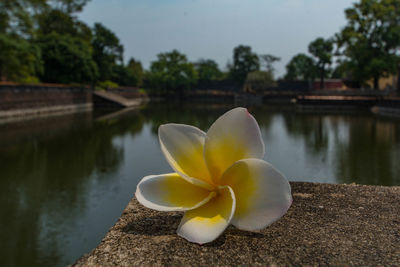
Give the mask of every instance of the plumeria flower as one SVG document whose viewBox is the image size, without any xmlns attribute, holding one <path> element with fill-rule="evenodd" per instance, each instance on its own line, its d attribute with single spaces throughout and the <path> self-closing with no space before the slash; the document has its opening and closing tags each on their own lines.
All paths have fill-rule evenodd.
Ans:
<svg viewBox="0 0 400 267">
<path fill-rule="evenodd" d="M 174 173 L 147 176 L 143 178 L 137 186 L 136 197 L 140 203 L 149 208 L 160 211 L 186 211 L 176 233 L 189 241 L 201 244 L 213 241 L 231 224 L 240 229 L 251 231 L 259 230 L 271 224 L 285 214 L 292 203 L 291 188 L 286 178 L 263 159 L 265 149 L 258 124 L 251 114 L 244 108 L 234 108 L 218 118 L 206 133 L 195 127 L 182 124 L 164 124 L 159 127 L 159 139 L 162 151 L 170 165 L 174 169 Z"/>
</svg>

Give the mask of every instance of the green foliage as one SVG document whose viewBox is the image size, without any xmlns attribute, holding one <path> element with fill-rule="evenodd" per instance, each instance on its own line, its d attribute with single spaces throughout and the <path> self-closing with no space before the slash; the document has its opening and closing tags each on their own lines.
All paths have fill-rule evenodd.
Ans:
<svg viewBox="0 0 400 267">
<path fill-rule="evenodd" d="M 273 87 L 275 84 L 274 80 L 273 73 L 269 71 L 256 71 L 248 73 L 244 86 L 248 91 L 262 92 L 269 88 Z"/>
<path fill-rule="evenodd" d="M 158 60 L 153 62 L 152 62 L 149 75 L 149 81 L 150 85 L 153 89 L 167 91 L 180 91 L 190 89 L 197 81 L 197 73 L 192 63 L 189 63 L 185 55 L 176 50 L 170 52 L 158 54 Z"/>
<path fill-rule="evenodd" d="M 18 80 L 17 81 L 22 84 L 37 84 L 41 81 L 37 78 L 39 77 L 33 76 L 22 76 L 24 77 Z"/>
<path fill-rule="evenodd" d="M 135 58 L 130 58 L 126 68 L 131 72 L 133 81 L 131 84 L 132 85 L 139 87 L 143 85 L 144 72 L 143 69 L 141 62 L 134 59 Z"/>
<path fill-rule="evenodd" d="M 59 10 L 54 9 L 41 13 L 38 17 L 38 23 L 39 27 L 37 32 L 39 36 L 44 36 L 50 34 L 54 32 L 63 35 L 67 34 L 86 41 L 86 42 L 90 43 L 92 38 L 92 33 L 90 28 L 84 23 L 78 20 L 74 17 L 69 14 L 63 12 Z"/>
<path fill-rule="evenodd" d="M 286 66 L 287 74 L 286 72 L 285 79 L 292 80 L 313 80 L 317 75 L 317 70 L 313 59 L 305 54 L 301 53 L 296 55 L 291 59 L 291 60 Z"/>
<path fill-rule="evenodd" d="M 232 78 L 242 83 L 244 82 L 249 72 L 258 71 L 260 68 L 259 58 L 258 58 L 257 54 L 253 53 L 250 46 L 238 45 L 240 46 L 235 47 L 233 53 L 233 63 L 231 67 L 230 73 Z"/>
<path fill-rule="evenodd" d="M 348 75 L 348 71 L 346 69 L 346 64 L 339 60 L 338 61 L 335 67 L 332 71 L 331 76 L 331 78 L 338 79 L 349 79 Z"/>
<path fill-rule="evenodd" d="M 345 10 L 346 19 L 348 23 L 336 37 L 340 51 L 345 57 L 344 64 L 345 68 L 350 71 L 354 79 L 363 84 L 370 79 L 374 79 L 374 87 L 378 89 L 378 82 L 380 77 L 395 73 L 399 69 L 400 29 L 400 2 L 397 0 L 362 0 L 358 3 L 356 3 L 350 8 Z"/>
<path fill-rule="evenodd" d="M 332 63 L 332 57 L 333 45 L 332 41 L 328 40 L 324 40 L 323 38 L 317 38 L 317 39 L 310 43 L 308 47 L 309 52 L 317 59 L 317 65 L 320 69 L 321 68 Z"/>
<path fill-rule="evenodd" d="M 96 90 L 107 90 L 109 88 L 118 88 L 119 86 L 120 85 L 112 81 L 107 80 L 105 81 L 99 82 L 97 86 L 96 85 Z"/>
<path fill-rule="evenodd" d="M 137 86 L 138 82 L 137 78 L 131 69 L 126 66 L 122 65 L 115 65 L 114 67 L 113 65 L 112 76 L 112 80 L 123 86 Z"/>
<path fill-rule="evenodd" d="M 143 71 L 141 63 L 131 58 L 127 66 L 125 66 L 122 64 L 116 64 L 112 66 L 111 76 L 111 80 L 123 86 L 134 86 L 138 87 L 142 85 L 143 79 Z"/>
<path fill-rule="evenodd" d="M 39 23 L 39 31 L 43 26 L 52 28 L 54 22 L 56 28 L 61 26 L 62 21 L 64 22 L 68 22 L 68 18 L 73 13 L 81 11 L 85 5 L 89 0 L 0 0 L 0 33 L 7 33 L 16 35 L 20 37 L 31 38 L 34 34 L 35 23 Z M 36 21 L 36 19 L 42 20 L 43 16 L 48 16 L 46 23 Z M 59 20 L 60 16 L 64 16 L 63 20 Z M 56 16 L 53 15 L 57 12 Z M 57 29 L 56 32 L 60 33 Z"/>
<path fill-rule="evenodd" d="M 91 57 L 91 49 L 90 45 L 91 35 L 91 29 L 70 14 L 81 10 L 88 0 L 0 0 L 0 78 L 25 83 L 38 82 L 37 76 L 41 77 L 43 81 L 68 83 L 73 82 L 91 82 L 96 76 L 96 67 Z"/>
<path fill-rule="evenodd" d="M 6 33 L 11 35 L 15 38 L 17 36 L 23 38 L 31 37 L 33 33 L 34 27 L 34 22 L 32 14 L 37 10 L 44 7 L 46 3 L 46 0 L 0 0 L 0 33 Z"/>
<path fill-rule="evenodd" d="M 0 34 L 0 80 L 3 79 L 18 81 L 24 80 L 27 77 L 34 76 L 42 71 L 42 67 L 41 56 L 38 46 L 34 45 L 23 39 L 19 38 L 13 37 L 7 34 Z"/>
<path fill-rule="evenodd" d="M 324 88 L 324 79 L 328 73 L 327 68 L 332 63 L 333 43 L 331 40 L 325 40 L 322 38 L 317 38 L 317 39 L 310 43 L 308 47 L 309 52 L 315 57 L 316 61 L 316 66 L 318 69 L 320 76 L 320 80 L 321 84 L 320 88 Z"/>
<path fill-rule="evenodd" d="M 55 8 L 63 12 L 64 13 L 70 14 L 82 11 L 84 6 L 91 0 L 50 0 L 50 4 Z"/>
<path fill-rule="evenodd" d="M 218 67 L 218 65 L 215 61 L 210 59 L 206 60 L 202 59 L 195 63 L 195 67 L 198 74 L 198 78 L 200 82 L 208 81 L 217 80 L 221 78 L 222 74 Z"/>
<path fill-rule="evenodd" d="M 266 71 L 271 73 L 272 74 L 273 74 L 275 70 L 273 66 L 274 63 L 280 61 L 280 58 L 270 54 L 264 54 L 266 55 L 261 55 L 259 56 L 263 66 L 266 68 Z"/>
<path fill-rule="evenodd" d="M 40 77 L 43 82 L 64 83 L 71 83 L 75 82 L 82 83 L 89 83 L 95 81 L 98 74 L 96 65 L 91 56 L 91 49 L 88 43 L 81 39 L 67 35 L 61 35 L 54 32 L 41 38 L 38 43 L 43 51 L 47 51 L 42 56 L 44 64 L 44 73 Z"/>
<path fill-rule="evenodd" d="M 94 33 L 92 44 L 93 48 L 93 58 L 96 63 L 98 67 L 100 81 L 111 80 L 113 76 L 113 70 L 115 70 L 118 63 L 122 63 L 123 57 L 123 47 L 120 42 L 117 36 L 110 30 L 101 24 L 96 22 L 93 29 Z"/>
<path fill-rule="evenodd" d="M 68 34 L 73 36 L 77 34 L 77 30 L 75 26 L 75 21 L 73 17 L 59 10 L 50 10 L 47 12 L 41 13 L 38 17 L 38 35 L 46 35 L 55 32 L 59 34 Z"/>
</svg>

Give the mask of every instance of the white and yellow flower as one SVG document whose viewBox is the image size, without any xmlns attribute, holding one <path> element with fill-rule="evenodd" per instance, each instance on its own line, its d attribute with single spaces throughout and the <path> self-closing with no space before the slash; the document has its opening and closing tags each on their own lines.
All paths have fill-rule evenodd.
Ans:
<svg viewBox="0 0 400 267">
<path fill-rule="evenodd" d="M 263 159 L 264 153 L 264 145 L 258 124 L 251 114 L 244 108 L 235 108 L 222 115 L 210 128 L 206 133 L 195 127 L 181 124 L 167 124 L 159 126 L 159 139 L 162 151 L 175 173 L 148 176 L 143 178 L 137 186 L 136 197 L 140 203 L 149 208 L 161 211 L 186 211 L 178 228 L 178 234 L 189 241 L 201 244 L 213 241 L 223 232 L 230 223 L 240 229 L 250 231 L 259 230 L 271 224 L 285 214 L 292 203 L 291 188 L 286 178 Z"/>
</svg>

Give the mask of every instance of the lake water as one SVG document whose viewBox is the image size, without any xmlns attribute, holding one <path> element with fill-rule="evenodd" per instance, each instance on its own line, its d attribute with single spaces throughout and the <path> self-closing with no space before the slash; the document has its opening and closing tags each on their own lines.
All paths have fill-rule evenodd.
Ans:
<svg viewBox="0 0 400 267">
<path fill-rule="evenodd" d="M 157 104 L 135 111 L 113 113 L 84 113 L 59 117 L 53 117 L 0 125 L 0 258 L 3 266 L 63 266 L 74 262 L 78 257 L 94 248 L 119 217 L 122 211 L 134 194 L 137 182 L 145 175 L 172 172 L 160 150 L 156 131 L 160 124 L 171 122 L 190 124 L 205 130 L 222 114 L 233 107 L 217 105 L 198 106 L 193 104 L 189 106 Z M 380 185 L 400 185 L 400 120 L 373 116 L 367 112 L 349 112 L 331 113 L 297 112 L 291 107 L 262 106 L 249 109 L 259 123 L 266 146 L 266 158 L 290 180 L 330 183 L 353 183 Z"/>
</svg>

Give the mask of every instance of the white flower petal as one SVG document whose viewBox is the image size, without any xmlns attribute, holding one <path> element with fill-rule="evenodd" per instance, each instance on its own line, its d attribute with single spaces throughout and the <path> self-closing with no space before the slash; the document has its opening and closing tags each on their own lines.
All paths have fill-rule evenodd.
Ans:
<svg viewBox="0 0 400 267">
<path fill-rule="evenodd" d="M 285 177 L 275 169 L 268 163 L 263 160 L 257 159 L 245 159 L 237 162 L 228 169 L 223 175 L 221 179 L 221 184 L 229 185 L 233 190 L 237 199 L 236 206 L 236 211 L 232 222 L 237 228 L 250 231 L 262 229 L 277 220 L 285 214 L 289 208 L 292 202 L 291 190 L 290 185 Z"/>
<path fill-rule="evenodd" d="M 181 177 L 176 173 L 170 173 L 172 174 L 153 175 L 144 177 L 137 186 L 137 189 L 135 195 L 138 201 L 143 205 L 154 210 L 165 211 L 183 211 L 196 208 L 206 203 L 215 196 L 216 192 L 211 192 L 201 187 L 191 184 Z"/>
<path fill-rule="evenodd" d="M 164 124 L 159 127 L 159 138 L 162 150 L 167 160 L 173 169 L 189 182 L 207 188 L 211 188 L 209 184 L 211 181 L 209 172 L 204 159 L 203 151 L 206 133 L 197 128 L 192 126 L 181 124 Z"/>
<path fill-rule="evenodd" d="M 202 244 L 210 242 L 216 239 L 226 228 L 229 224 L 235 211 L 235 202 L 236 202 L 234 193 L 232 189 L 226 186 L 219 188 L 219 194 L 204 205 L 198 208 L 186 212 L 178 228 L 178 235 L 179 235 L 191 242 Z"/>
<path fill-rule="evenodd" d="M 205 160 L 214 182 L 218 183 L 218 180 L 224 171 L 236 161 L 247 158 L 263 158 L 264 154 L 264 145 L 259 127 L 253 116 L 244 108 L 236 108 L 227 112 L 217 119 L 207 132 L 204 151 Z"/>
</svg>

